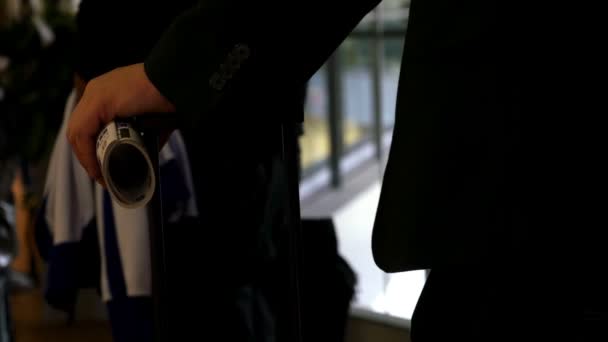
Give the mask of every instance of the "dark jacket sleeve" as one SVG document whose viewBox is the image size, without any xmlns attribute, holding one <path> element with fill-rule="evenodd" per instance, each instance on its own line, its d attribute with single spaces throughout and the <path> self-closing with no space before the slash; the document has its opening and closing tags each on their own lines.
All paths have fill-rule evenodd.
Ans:
<svg viewBox="0 0 608 342">
<path fill-rule="evenodd" d="M 313 0 L 288 3 L 271 0 L 262 3 L 248 0 L 206 0 L 177 18 L 161 38 L 145 62 L 145 70 L 152 83 L 176 106 L 179 117 L 189 124 L 196 124 L 207 112 L 224 103 L 245 98 L 263 101 L 280 98 L 283 91 L 301 88 L 366 14 L 374 8 L 380 0 Z"/>
</svg>

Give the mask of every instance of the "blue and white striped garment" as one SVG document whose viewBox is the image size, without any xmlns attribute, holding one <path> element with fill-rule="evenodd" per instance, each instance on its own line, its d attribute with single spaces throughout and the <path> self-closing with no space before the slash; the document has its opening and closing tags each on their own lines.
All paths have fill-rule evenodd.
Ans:
<svg viewBox="0 0 608 342">
<path fill-rule="evenodd" d="M 37 240 L 41 253 L 48 263 L 48 271 L 45 296 L 50 305 L 68 312 L 73 310 L 78 290 L 85 287 L 99 287 L 104 301 L 108 302 L 116 298 L 145 297 L 151 295 L 151 282 L 149 248 L 148 220 L 145 208 L 126 209 L 112 202 L 108 192 L 90 179 L 74 155 L 66 137 L 67 121 L 75 105 L 75 92 L 71 93 L 66 104 L 63 123 L 54 145 L 47 173 L 43 204 L 37 220 Z M 198 216 L 192 178 L 186 150 L 180 133 L 175 131 L 162 149 L 159 156 L 164 212 L 171 222 Z"/>
</svg>

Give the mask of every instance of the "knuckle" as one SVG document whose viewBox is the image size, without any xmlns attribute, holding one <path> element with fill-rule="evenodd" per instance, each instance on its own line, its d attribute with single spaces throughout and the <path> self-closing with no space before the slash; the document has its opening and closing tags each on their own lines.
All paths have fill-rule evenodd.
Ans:
<svg viewBox="0 0 608 342">
<path fill-rule="evenodd" d="M 99 77 L 94 77 L 96 78 L 91 79 L 87 84 L 85 88 L 89 90 L 94 89 L 96 88 L 99 82 Z"/>
</svg>

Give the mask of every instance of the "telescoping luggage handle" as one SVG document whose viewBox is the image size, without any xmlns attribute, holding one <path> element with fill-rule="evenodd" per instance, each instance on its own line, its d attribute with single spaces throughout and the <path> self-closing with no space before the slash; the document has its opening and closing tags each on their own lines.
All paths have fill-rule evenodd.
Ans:
<svg viewBox="0 0 608 342">
<path fill-rule="evenodd" d="M 126 124 L 119 124 L 114 127 L 117 133 L 115 140 L 125 139 L 121 136 L 120 128 L 129 130 L 128 135 L 124 132 L 126 139 L 132 139 L 136 134 L 135 142 L 127 141 L 128 144 L 139 144 L 130 153 L 142 153 L 148 168 L 143 177 L 145 187 L 136 188 L 134 192 L 140 192 L 139 197 L 135 196 L 137 204 L 130 206 L 135 207 L 147 204 L 147 211 L 149 227 L 151 262 L 154 329 L 154 342 L 165 342 L 170 341 L 170 331 L 168 315 L 168 304 L 166 250 L 162 211 L 162 200 L 161 195 L 159 159 L 161 126 L 153 119 L 147 124 L 142 119 L 137 123 L 134 119 Z M 297 157 L 297 134 L 296 123 L 289 122 L 281 124 L 281 157 L 285 166 L 288 202 L 286 214 L 289 259 L 288 263 L 289 289 L 288 293 L 290 305 L 289 320 L 289 342 L 302 342 L 301 307 L 301 275 L 302 265 L 300 205 L 299 194 L 299 161 Z M 100 161 L 104 160 L 104 152 L 100 154 L 98 145 L 98 157 Z M 120 194 L 113 194 L 117 199 Z M 143 199 L 141 193 L 145 194 Z"/>
<path fill-rule="evenodd" d="M 149 230 L 152 274 L 152 291 L 154 315 L 154 338 L 155 342 L 165 342 L 170 341 L 170 329 L 168 315 L 169 311 L 168 302 L 167 276 L 165 235 L 163 223 L 161 188 L 159 181 L 147 206 L 147 210 L 149 222 Z M 159 132 L 151 131 L 144 135 L 144 142 L 152 158 L 153 167 L 156 181 L 160 179 L 159 157 Z"/>
<path fill-rule="evenodd" d="M 160 183 L 159 153 L 160 149 L 160 132 L 166 121 L 160 120 L 157 115 L 149 119 L 131 119 L 111 122 L 100 133 L 97 140 L 97 157 L 110 194 L 114 201 L 125 208 L 138 208 L 146 206 L 148 220 L 150 252 L 151 276 L 153 309 L 154 342 L 166 342 L 171 340 L 169 331 L 167 278 L 165 236 L 163 222 L 161 190 Z"/>
<path fill-rule="evenodd" d="M 299 175 L 298 140 L 297 122 L 284 122 L 281 126 L 282 154 L 282 158 L 285 165 L 288 205 L 285 215 L 287 220 L 288 258 L 289 290 L 288 295 L 290 303 L 289 335 L 290 341 L 298 342 L 302 342 L 303 337 L 302 330 L 302 312 L 301 308 L 302 288 L 302 268 L 303 256 L 301 246 L 302 237 L 301 226 L 300 200 L 299 195 Z"/>
<path fill-rule="evenodd" d="M 148 153 L 152 168 L 152 177 L 156 183 L 153 187 L 153 191 L 146 206 L 149 225 L 149 229 L 151 277 L 153 308 L 153 333 L 155 342 L 166 342 L 171 341 L 171 336 L 169 314 L 169 298 L 168 283 L 167 260 L 166 239 L 164 227 L 162 196 L 162 189 L 160 179 L 159 153 L 161 146 L 160 135 L 163 125 L 153 118 L 149 120 L 140 120 L 133 123 L 136 128 L 141 134 L 143 144 Z"/>
</svg>

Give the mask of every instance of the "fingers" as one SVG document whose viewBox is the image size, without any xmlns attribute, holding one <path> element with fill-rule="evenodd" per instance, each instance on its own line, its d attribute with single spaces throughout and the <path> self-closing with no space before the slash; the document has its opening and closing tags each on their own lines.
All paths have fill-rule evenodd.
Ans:
<svg viewBox="0 0 608 342">
<path fill-rule="evenodd" d="M 67 132 L 67 138 L 77 158 L 90 177 L 94 179 L 101 184 L 104 185 L 100 168 L 96 155 L 96 145 L 97 137 L 105 122 L 103 122 L 104 117 L 109 117 L 103 114 L 103 107 L 99 101 L 89 101 L 87 95 L 88 87 L 83 97 L 76 107 L 70 119 Z"/>
<path fill-rule="evenodd" d="M 96 140 L 101 129 L 116 117 L 127 117 L 147 113 L 165 113 L 175 111 L 174 106 L 166 99 L 159 92 L 146 76 L 142 62 L 130 66 L 119 68 L 98 77 L 88 82 L 77 106 L 72 114 L 68 127 L 67 136 L 76 156 L 89 175 L 103 185 L 104 183 L 96 155 Z"/>
<path fill-rule="evenodd" d="M 78 159 L 85 169 L 91 178 L 92 178 L 99 182 L 102 178 L 101 171 L 96 156 L 96 150 L 95 146 L 96 140 L 96 136 L 78 136 L 77 134 L 74 144 L 74 150 Z"/>
<path fill-rule="evenodd" d="M 76 157 L 89 176 L 97 181 L 101 178 L 101 172 L 96 157 L 96 152 L 94 146 L 94 139 L 93 137 L 82 134 L 75 133 L 78 127 L 68 130 L 68 139 Z"/>
</svg>

